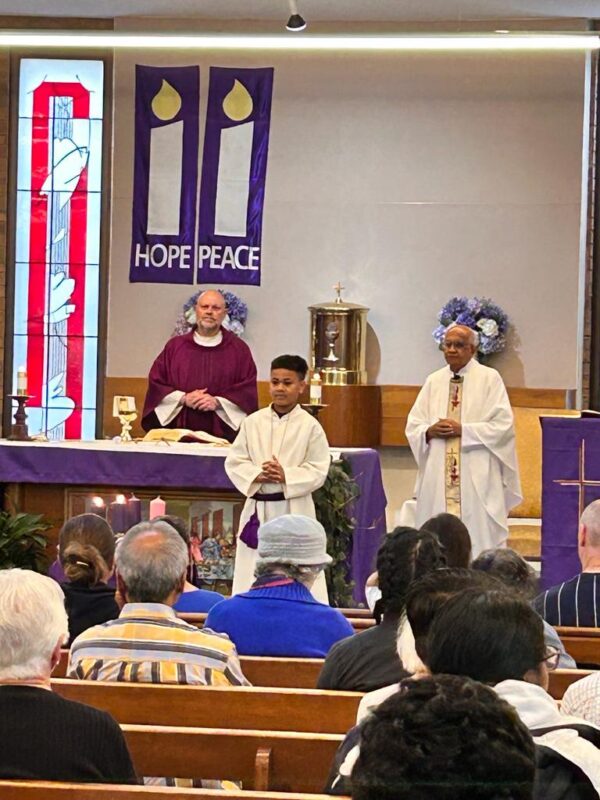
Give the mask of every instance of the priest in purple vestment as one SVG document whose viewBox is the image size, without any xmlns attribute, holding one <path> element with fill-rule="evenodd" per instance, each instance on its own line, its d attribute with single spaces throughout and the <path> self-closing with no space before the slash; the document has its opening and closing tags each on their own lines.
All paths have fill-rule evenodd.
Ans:
<svg viewBox="0 0 600 800">
<path fill-rule="evenodd" d="M 142 418 L 143 430 L 165 427 L 204 431 L 232 441 L 244 417 L 258 409 L 257 386 L 257 371 L 249 347 L 236 335 L 222 328 L 226 312 L 225 300 L 221 292 L 209 290 L 199 296 L 196 306 L 196 328 L 189 333 L 171 338 L 152 365 Z"/>
</svg>

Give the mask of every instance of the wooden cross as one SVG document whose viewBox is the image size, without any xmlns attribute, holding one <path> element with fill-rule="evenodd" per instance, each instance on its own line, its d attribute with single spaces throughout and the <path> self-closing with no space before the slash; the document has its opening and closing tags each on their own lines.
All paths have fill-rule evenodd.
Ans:
<svg viewBox="0 0 600 800">
<path fill-rule="evenodd" d="M 580 442 L 579 461 L 579 475 L 577 479 L 570 480 L 566 479 L 556 479 L 552 481 L 562 486 L 578 486 L 578 519 L 580 518 L 585 506 L 585 488 L 589 486 L 596 486 L 600 487 L 600 481 L 588 480 L 585 476 L 585 438 Z"/>
</svg>

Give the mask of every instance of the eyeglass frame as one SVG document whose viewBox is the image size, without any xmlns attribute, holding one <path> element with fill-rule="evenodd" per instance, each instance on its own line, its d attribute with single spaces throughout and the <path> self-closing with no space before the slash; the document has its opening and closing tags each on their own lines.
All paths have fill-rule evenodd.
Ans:
<svg viewBox="0 0 600 800">
<path fill-rule="evenodd" d="M 561 653 L 559 649 L 553 646 L 547 646 L 545 650 L 546 654 L 542 660 L 546 663 L 546 667 L 549 671 L 553 671 L 557 669 L 559 664 Z"/>
</svg>

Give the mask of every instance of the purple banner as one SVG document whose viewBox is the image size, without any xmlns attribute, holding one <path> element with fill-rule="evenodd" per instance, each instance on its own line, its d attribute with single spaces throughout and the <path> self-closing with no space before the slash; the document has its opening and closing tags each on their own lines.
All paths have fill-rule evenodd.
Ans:
<svg viewBox="0 0 600 800">
<path fill-rule="evenodd" d="M 273 81 L 273 68 L 250 69 L 211 67 L 203 158 L 198 240 L 198 283 L 241 284 L 260 285 L 262 222 L 265 190 Z"/>
<path fill-rule="evenodd" d="M 151 67 L 136 65 L 135 118 L 135 141 L 130 282 L 192 284 L 194 280 L 195 253 L 194 248 L 198 167 L 199 129 L 199 67 Z"/>
<path fill-rule="evenodd" d="M 578 536 L 579 518 L 585 506 L 600 497 L 600 420 L 563 417 L 542 417 L 543 444 L 542 479 L 542 586 L 546 588 L 571 578 L 582 570 L 578 555 Z"/>
</svg>

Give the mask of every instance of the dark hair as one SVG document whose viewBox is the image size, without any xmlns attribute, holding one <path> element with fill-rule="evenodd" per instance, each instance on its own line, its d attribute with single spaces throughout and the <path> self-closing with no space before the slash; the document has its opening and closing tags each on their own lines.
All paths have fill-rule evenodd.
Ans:
<svg viewBox="0 0 600 800">
<path fill-rule="evenodd" d="M 448 567 L 458 567 L 465 568 L 469 566 L 471 555 L 471 539 L 467 528 L 460 518 L 452 514 L 444 512 L 432 517 L 422 525 L 421 530 L 426 530 L 436 534 L 441 543 Z"/>
<path fill-rule="evenodd" d="M 427 638 L 432 623 L 435 616 L 448 600 L 467 589 L 478 589 L 482 591 L 489 589 L 502 589 L 502 583 L 485 574 L 462 568 L 447 568 L 437 570 L 428 574 L 411 584 L 406 595 L 406 614 L 414 636 L 416 652 L 423 663 L 427 666 L 429 661 L 427 649 Z"/>
<path fill-rule="evenodd" d="M 296 372 L 301 380 L 304 380 L 308 371 L 308 365 L 305 359 L 297 355 L 284 354 L 277 357 L 271 362 L 270 370 L 283 369 Z"/>
<path fill-rule="evenodd" d="M 528 600 L 533 599 L 539 592 L 538 579 L 534 569 L 515 550 L 504 548 L 484 550 L 472 563 L 472 569 L 487 573 L 495 577 L 508 587 L 517 592 Z"/>
<path fill-rule="evenodd" d="M 190 553 L 189 565 L 187 572 L 187 580 L 195 585 L 198 577 L 197 567 L 192 558 L 190 549 L 191 541 L 191 537 L 188 525 L 183 518 L 175 515 L 162 515 L 154 518 L 149 522 L 162 521 L 168 523 L 181 537 L 185 543 Z"/>
<path fill-rule="evenodd" d="M 546 653 L 542 619 L 525 600 L 510 595 L 505 590 L 480 592 L 468 590 L 460 595 L 450 599 L 434 617 L 427 640 L 428 666 L 432 673 L 443 673 L 467 676 L 479 681 L 493 685 L 507 679 L 522 680 L 524 675 L 530 670 L 538 668 Z"/>
<path fill-rule="evenodd" d="M 115 545 L 115 537 L 110 525 L 99 515 L 92 513 L 87 513 L 75 516 L 65 522 L 59 533 L 59 559 L 68 580 L 72 582 L 81 582 L 89 586 L 99 583 L 105 574 L 112 569 L 114 563 Z"/>
<path fill-rule="evenodd" d="M 394 531 L 386 536 L 377 554 L 377 567 L 379 586 L 382 595 L 376 604 L 373 613 L 378 623 L 384 613 L 404 611 L 407 590 L 412 582 L 427 573 L 445 566 L 445 560 L 439 543 L 435 535 L 425 532 L 421 532 L 409 527 L 397 527 Z"/>
<path fill-rule="evenodd" d="M 535 773 L 535 750 L 531 735 L 514 708 L 489 688 L 466 678 L 446 675 L 404 681 L 399 691 L 373 710 L 362 726 L 360 752 L 351 776 L 352 800 L 494 800 L 531 800 Z"/>
</svg>

